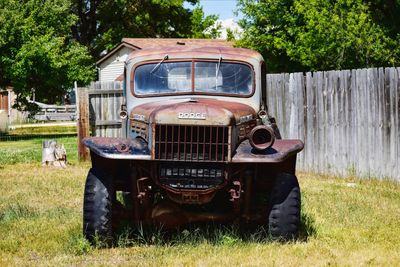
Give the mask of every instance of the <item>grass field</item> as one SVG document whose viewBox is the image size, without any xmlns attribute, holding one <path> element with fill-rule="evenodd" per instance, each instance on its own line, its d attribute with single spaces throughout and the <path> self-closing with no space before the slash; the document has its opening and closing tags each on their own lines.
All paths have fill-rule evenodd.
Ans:
<svg viewBox="0 0 400 267">
<path fill-rule="evenodd" d="M 303 173 L 298 175 L 302 191 L 304 228 L 302 234 L 305 238 L 287 243 L 274 242 L 265 237 L 261 228 L 252 232 L 250 237 L 240 234 L 235 227 L 201 227 L 181 230 L 167 237 L 162 231 L 122 231 L 118 238 L 118 247 L 106 249 L 92 247 L 82 238 L 81 229 L 83 190 L 86 173 L 90 166 L 88 163 L 80 163 L 73 157 L 75 137 L 64 137 L 71 163 L 67 170 L 40 167 L 41 139 L 34 139 L 0 143 L 0 266 L 48 266 L 63 265 L 84 266 L 88 265 L 119 266 L 261 266 L 269 265 L 276 266 L 398 266 L 400 262 L 400 184 L 387 181 L 361 180 L 354 177 L 342 178 Z M 12 153 L 14 147 L 19 148 L 18 153 Z M 33 145 L 30 149 L 24 148 L 28 145 Z"/>
</svg>

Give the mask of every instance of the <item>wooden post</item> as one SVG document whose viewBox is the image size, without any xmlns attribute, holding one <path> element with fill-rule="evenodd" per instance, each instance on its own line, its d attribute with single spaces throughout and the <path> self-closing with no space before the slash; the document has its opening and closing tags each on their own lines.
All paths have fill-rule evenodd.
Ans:
<svg viewBox="0 0 400 267">
<path fill-rule="evenodd" d="M 78 119 L 78 159 L 81 160 L 87 160 L 89 157 L 89 151 L 82 143 L 82 139 L 89 136 L 90 135 L 89 130 L 89 106 L 88 89 L 86 88 L 80 88 L 76 91 L 78 91 L 78 95 L 77 96 L 79 100 L 79 102 L 78 100 L 79 106 L 77 107 L 79 116 Z"/>
</svg>

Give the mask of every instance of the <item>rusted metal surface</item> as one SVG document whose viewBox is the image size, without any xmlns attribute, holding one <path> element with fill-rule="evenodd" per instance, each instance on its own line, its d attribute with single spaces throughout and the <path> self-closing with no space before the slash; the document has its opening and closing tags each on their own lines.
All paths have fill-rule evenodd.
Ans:
<svg viewBox="0 0 400 267">
<path fill-rule="evenodd" d="M 150 159 L 150 152 L 147 144 L 144 140 L 140 139 L 109 138 L 105 137 L 91 137 L 83 139 L 82 143 L 98 155 L 105 158 L 114 159 Z"/>
<path fill-rule="evenodd" d="M 153 175 L 155 179 L 155 183 L 166 191 L 168 197 L 177 203 L 185 204 L 202 204 L 210 202 L 213 198 L 216 192 L 226 186 L 228 182 L 228 175 L 225 164 L 211 163 L 184 163 L 178 164 L 171 162 L 161 162 L 156 169 L 156 171 Z"/>
<path fill-rule="evenodd" d="M 226 125 L 239 124 L 242 117 L 247 116 L 256 117 L 256 113 L 254 109 L 247 105 L 236 102 L 224 101 L 214 99 L 197 97 L 193 97 L 191 98 L 181 98 L 165 101 L 157 101 L 140 105 L 133 108 L 130 114 L 130 118 L 134 118 L 140 116 L 143 121 L 148 123 L 177 125 L 181 124 L 202 125 Z M 206 115 L 200 119 L 190 119 L 190 115 L 197 116 Z M 184 116 L 188 115 L 187 119 L 178 116 L 181 114 Z"/>
<path fill-rule="evenodd" d="M 174 228 L 180 225 L 184 225 L 193 223 L 208 222 L 217 222 L 221 223 L 231 221 L 235 218 L 235 214 L 230 213 L 226 214 L 205 212 L 197 212 L 199 213 L 191 212 L 186 210 L 181 206 L 169 201 L 165 201 L 155 206 L 152 210 L 151 217 L 151 221 L 161 223 L 165 228 L 169 229 Z"/>
<path fill-rule="evenodd" d="M 236 150 L 236 154 L 233 156 L 232 161 L 234 163 L 278 163 L 284 161 L 291 156 L 301 151 L 304 147 L 304 143 L 300 140 L 286 140 L 276 140 L 273 146 L 263 151 L 255 151 L 250 144 L 248 140 L 243 141 Z"/>
<path fill-rule="evenodd" d="M 305 147 L 301 140 L 275 140 L 275 134 L 279 132 L 269 114 L 261 107 L 261 97 L 260 64 L 263 60 L 260 54 L 252 50 L 223 47 L 188 47 L 183 45 L 179 47 L 166 47 L 140 50 L 131 54 L 127 64 L 126 91 L 127 131 L 128 138 L 87 138 L 82 142 L 92 150 L 94 168 L 108 169 L 116 178 L 119 190 L 131 192 L 133 203 L 132 217 L 135 222 L 152 223 L 161 223 L 164 227 L 169 228 L 190 223 L 213 221 L 218 222 L 227 222 L 239 219 L 248 222 L 260 217 L 267 218 L 266 203 L 256 203 L 260 195 L 264 202 L 277 174 L 283 172 L 295 174 L 296 154 Z M 135 66 L 151 62 L 158 62 L 167 56 L 169 61 L 214 61 L 220 59 L 235 62 L 245 62 L 252 67 L 253 73 L 249 72 L 246 77 L 253 75 L 253 92 L 249 95 L 206 95 L 195 94 L 193 90 L 193 63 L 192 67 L 192 91 L 181 95 L 177 93 L 169 96 L 152 95 L 151 99 L 146 95 L 138 96 L 133 93 Z"/>
<path fill-rule="evenodd" d="M 207 161 L 224 162 L 230 160 L 230 156 L 228 153 L 228 148 L 231 144 L 229 136 L 230 127 L 226 126 L 175 125 L 163 125 L 157 124 L 155 130 L 155 141 L 154 143 L 155 159 L 164 160 L 191 161 Z"/>
<path fill-rule="evenodd" d="M 223 58 L 234 58 L 238 60 L 248 61 L 250 58 L 259 61 L 263 60 L 261 55 L 257 52 L 253 50 L 243 48 L 221 47 L 202 46 L 200 43 L 199 46 L 175 46 L 165 47 L 151 48 L 140 50 L 133 51 L 129 56 L 128 61 L 133 58 L 137 59 L 137 61 L 144 61 L 148 60 L 152 58 L 163 58 L 167 54 L 172 58 L 184 58 L 188 59 L 193 58 L 202 58 L 217 59 L 221 56 Z"/>
<path fill-rule="evenodd" d="M 274 130 L 271 127 L 263 125 L 259 125 L 255 127 L 254 127 L 249 134 L 249 141 L 251 146 L 255 149 L 259 151 L 263 151 L 269 148 L 274 144 L 275 140 Z"/>
<path fill-rule="evenodd" d="M 110 51 L 96 62 L 96 65 L 99 65 L 108 59 L 124 46 L 129 47 L 134 50 L 137 50 L 153 48 L 168 47 L 175 47 L 179 48 L 186 47 L 197 47 L 201 46 L 212 47 L 233 47 L 234 43 L 229 41 L 214 39 L 197 39 L 167 38 L 123 38 L 121 43 Z M 123 80 L 123 74 L 115 80 Z"/>
<path fill-rule="evenodd" d="M 226 47 L 233 47 L 234 43 L 233 42 L 217 39 L 198 39 L 192 38 L 194 39 L 174 38 L 123 38 L 122 40 L 123 44 L 124 42 L 140 49 L 146 49 L 150 47 L 155 47 L 176 46 L 180 47 L 184 45 L 185 46 L 197 46 L 201 45 L 205 46 Z"/>
<path fill-rule="evenodd" d="M 243 213 L 242 217 L 249 221 L 251 217 L 251 211 L 250 213 L 251 205 L 251 201 L 253 190 L 253 184 L 255 173 L 255 171 L 249 169 L 245 171 L 244 176 L 245 187 L 244 192 L 244 202 Z"/>
</svg>

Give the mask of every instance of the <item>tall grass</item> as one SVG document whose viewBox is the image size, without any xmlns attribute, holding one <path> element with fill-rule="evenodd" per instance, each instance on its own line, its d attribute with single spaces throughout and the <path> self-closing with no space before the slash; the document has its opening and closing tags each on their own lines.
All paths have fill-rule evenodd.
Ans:
<svg viewBox="0 0 400 267">
<path fill-rule="evenodd" d="M 76 127 L 70 126 L 66 127 L 64 126 L 59 127 L 52 126 L 50 127 L 40 127 L 18 128 L 10 132 L 8 135 L 0 136 L 0 166 L 8 164 L 41 162 L 42 157 L 42 144 L 43 140 L 55 140 L 59 143 L 65 146 L 67 153 L 68 160 L 75 163 L 77 159 L 77 148 Z"/>
<path fill-rule="evenodd" d="M 34 163 L 5 165 L 0 171 L 0 266 L 19 265 L 92 265 L 159 266 L 257 266 L 274 265 L 297 266 L 323 265 L 350 266 L 359 265 L 396 266 L 400 260 L 399 246 L 400 198 L 400 184 L 386 181 L 359 180 L 355 177 L 341 178 L 302 173 L 299 177 L 303 195 L 302 237 L 289 243 L 282 243 L 271 240 L 263 227 L 248 229 L 235 225 L 196 225 L 170 232 L 163 229 L 140 226 L 126 226 L 119 230 L 114 248 L 104 249 L 90 246 L 82 236 L 82 204 L 84 183 L 89 164 L 75 164 L 65 169 L 41 168 L 39 161 Z"/>
<path fill-rule="evenodd" d="M 302 193 L 302 224 L 299 238 L 288 243 L 282 243 L 270 239 L 264 227 L 244 228 L 239 225 L 195 225 L 170 231 L 159 228 L 131 225 L 125 225 L 118 230 L 114 248 L 102 249 L 102 243 L 92 247 L 82 236 L 82 207 L 84 183 L 89 163 L 76 163 L 76 137 L 62 137 L 57 140 L 66 145 L 67 152 L 73 164 L 66 169 L 58 169 L 41 167 L 41 146 L 42 138 L 37 138 L 7 142 L 0 142 L 0 266 L 80 266 L 84 265 L 97 266 L 217 266 L 264 266 L 268 265 L 287 266 L 398 266 L 400 259 L 400 184 L 388 181 L 361 180 L 356 177 L 336 177 L 302 173 L 298 175 Z"/>
<path fill-rule="evenodd" d="M 22 127 L 11 129 L 9 131 L 7 135 L 7 136 L 12 137 L 28 136 L 49 135 L 54 135 L 58 134 L 65 135 L 69 135 L 76 134 L 77 132 L 77 127 L 75 126 L 47 126 L 45 123 L 41 125 L 35 127 L 34 125 L 27 127 Z"/>
<path fill-rule="evenodd" d="M 49 137 L 32 138 L 28 140 L 8 141 L 4 141 L 0 142 L 0 166 L 8 164 L 27 163 L 40 162 L 42 159 L 42 144 L 43 140 L 49 140 L 47 139 L 56 140 L 60 144 L 64 144 L 65 148 L 67 152 L 67 159 L 72 162 L 77 162 L 77 140 L 76 136 L 66 137 L 58 137 L 53 135 Z"/>
</svg>

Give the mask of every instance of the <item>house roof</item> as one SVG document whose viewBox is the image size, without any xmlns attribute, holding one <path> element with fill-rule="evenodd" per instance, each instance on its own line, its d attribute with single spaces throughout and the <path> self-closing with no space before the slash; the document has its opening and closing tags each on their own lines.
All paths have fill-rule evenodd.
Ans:
<svg viewBox="0 0 400 267">
<path fill-rule="evenodd" d="M 142 49 L 159 47 L 163 46 L 167 46 L 169 47 L 177 45 L 194 46 L 221 47 L 233 47 L 233 42 L 229 42 L 224 40 L 210 39 L 195 39 L 173 38 L 123 38 L 120 44 L 115 47 L 104 56 L 97 61 L 96 64 L 100 64 L 111 56 L 116 52 L 123 47 L 128 47 L 134 50 L 138 50 Z"/>
<path fill-rule="evenodd" d="M 187 46 L 204 46 L 233 47 L 233 43 L 224 40 L 212 39 L 193 39 L 171 38 L 123 38 L 121 42 L 125 42 L 128 44 L 135 46 L 140 49 L 163 46 L 172 46 L 181 44 L 185 44 Z"/>
</svg>

